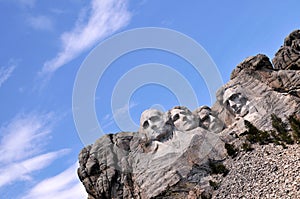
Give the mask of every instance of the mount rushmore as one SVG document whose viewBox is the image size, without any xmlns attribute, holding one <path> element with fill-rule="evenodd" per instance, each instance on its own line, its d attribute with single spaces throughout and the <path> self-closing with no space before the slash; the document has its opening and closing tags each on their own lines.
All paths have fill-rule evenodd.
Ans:
<svg viewBox="0 0 300 199">
<path fill-rule="evenodd" d="M 260 54 L 247 58 L 234 69 L 229 82 L 219 89 L 216 94 L 217 100 L 212 107 L 202 106 L 193 111 L 183 106 L 177 106 L 166 112 L 153 109 L 146 110 L 141 114 L 139 132 L 123 132 L 105 135 L 97 140 L 94 144 L 84 147 L 79 155 L 79 162 L 78 175 L 88 194 L 88 199 L 109 198 L 211 198 L 295 198 L 300 195 L 299 158 L 300 151 L 296 141 L 292 143 L 284 144 L 283 134 L 292 139 L 296 139 L 296 130 L 300 116 L 300 29 L 289 34 L 284 41 L 284 45 L 280 48 L 271 62 L 267 56 Z M 278 151 L 288 155 L 278 157 Z M 285 186 L 290 188 L 288 193 Z M 283 171 L 280 167 L 287 167 Z M 269 167 L 275 170 L 269 171 Z"/>
</svg>

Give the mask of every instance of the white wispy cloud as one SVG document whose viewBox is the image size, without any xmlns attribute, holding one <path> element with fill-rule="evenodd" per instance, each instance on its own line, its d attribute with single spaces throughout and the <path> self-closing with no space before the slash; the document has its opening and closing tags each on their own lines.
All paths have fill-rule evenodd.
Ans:
<svg viewBox="0 0 300 199">
<path fill-rule="evenodd" d="M 9 79 L 9 76 L 10 78 L 12 74 L 16 67 L 15 65 L 11 65 L 7 67 L 0 67 L 0 87 L 1 87 L 3 83 Z"/>
<path fill-rule="evenodd" d="M 51 199 L 56 198 L 59 196 L 60 199 L 78 199 L 87 198 L 87 194 L 83 186 L 78 179 L 76 171 L 78 167 L 78 163 L 75 163 L 67 169 L 57 175 L 53 177 L 48 178 L 42 181 L 32 188 L 22 199 L 41 199 L 39 198 L 47 199 Z"/>
<path fill-rule="evenodd" d="M 137 103 L 133 102 L 126 104 L 122 107 L 119 108 L 115 110 L 114 117 L 119 117 L 126 116 L 126 112 L 130 110 L 128 109 L 130 109 L 138 105 Z"/>
<path fill-rule="evenodd" d="M 33 28 L 37 30 L 41 30 L 50 31 L 54 29 L 54 24 L 52 19 L 48 16 L 45 16 L 42 15 L 38 16 L 31 16 L 27 18 L 27 21 L 29 25 Z"/>
<path fill-rule="evenodd" d="M 113 115 L 109 114 L 107 114 L 102 118 L 103 123 L 106 123 L 101 127 L 104 129 L 108 128 L 109 127 L 113 124 L 115 123 L 115 119 L 123 120 L 122 119 L 122 118 L 127 117 L 127 111 L 132 108 L 138 105 L 137 103 L 133 102 L 130 103 L 125 105 L 115 110 Z"/>
<path fill-rule="evenodd" d="M 7 185 L 8 185 L 13 182 L 18 181 L 30 180 L 32 179 L 31 175 L 36 171 L 43 169 L 50 165 L 54 160 L 68 153 L 70 151 L 66 149 L 65 149 L 57 151 L 48 153 L 36 156 L 20 162 L 12 163 L 9 164 L 3 168 L 0 168 L 0 187 Z"/>
<path fill-rule="evenodd" d="M 53 117 L 51 113 L 38 115 L 38 114 L 31 113 L 26 115 L 21 113 L 11 120 L 8 125 L 1 127 L 1 136 L 2 134 L 0 153 L 0 165 L 3 164 L 21 160 L 33 155 L 40 153 L 43 149 L 43 147 L 49 139 L 48 136 L 52 129 L 51 118 Z"/>
<path fill-rule="evenodd" d="M 53 72 L 75 58 L 80 54 L 86 50 L 90 48 L 102 39 L 107 36 L 115 32 L 128 24 L 131 17 L 130 13 L 127 9 L 128 0 L 91 0 L 91 5 L 89 10 L 80 14 L 75 26 L 71 31 L 63 33 L 61 36 L 61 41 L 62 45 L 61 50 L 54 58 L 45 62 L 41 74 L 48 74 Z M 89 16 L 87 20 L 87 16 Z"/>
<path fill-rule="evenodd" d="M 36 2 L 36 0 L 19 0 L 19 4 L 20 2 L 21 4 L 30 8 L 33 8 L 35 6 Z"/>
<path fill-rule="evenodd" d="M 8 124 L 4 125 L 0 128 L 1 137 L 0 160 L 0 187 L 5 186 L 17 181 L 31 180 L 33 172 L 43 169 L 50 165 L 53 161 L 69 152 L 69 149 L 64 149 L 45 153 L 45 146 L 49 140 L 49 135 L 52 130 L 53 114 L 50 113 L 46 114 L 32 113 L 30 114 L 20 114 L 11 120 Z"/>
</svg>

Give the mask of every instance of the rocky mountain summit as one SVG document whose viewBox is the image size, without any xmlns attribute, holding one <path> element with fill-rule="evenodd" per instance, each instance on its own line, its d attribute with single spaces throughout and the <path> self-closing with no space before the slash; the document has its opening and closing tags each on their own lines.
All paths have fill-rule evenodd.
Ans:
<svg viewBox="0 0 300 199">
<path fill-rule="evenodd" d="M 270 198 L 300 198 L 300 87 L 300 30 L 296 30 L 286 37 L 284 43 L 271 62 L 267 56 L 260 54 L 247 58 L 235 68 L 231 75 L 230 81 L 218 90 L 216 103 L 212 107 L 202 106 L 193 111 L 183 106 L 178 106 L 164 113 L 158 110 L 146 110 L 142 113 L 138 132 L 123 132 L 115 134 L 108 134 L 100 138 L 92 145 L 84 147 L 79 155 L 79 162 L 78 175 L 88 194 L 88 199 L 113 198 L 138 198 L 142 199 L 159 198 Z"/>
</svg>

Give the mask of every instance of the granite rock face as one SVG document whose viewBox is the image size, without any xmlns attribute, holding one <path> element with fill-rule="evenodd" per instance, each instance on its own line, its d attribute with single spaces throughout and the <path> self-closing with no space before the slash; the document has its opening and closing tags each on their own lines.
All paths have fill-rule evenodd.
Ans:
<svg viewBox="0 0 300 199">
<path fill-rule="evenodd" d="M 260 54 L 248 58 L 237 66 L 232 73 L 230 81 L 217 91 L 217 100 L 212 107 L 202 106 L 193 111 L 183 106 L 178 106 L 166 112 L 151 109 L 143 112 L 140 121 L 140 127 L 137 132 L 124 132 L 106 135 L 98 139 L 93 145 L 84 147 L 79 155 L 79 162 L 78 175 L 89 195 L 89 199 L 108 198 L 139 198 L 143 199 L 154 198 L 234 198 L 242 196 L 249 198 L 277 198 L 282 198 L 284 193 L 275 191 L 269 187 L 275 183 L 277 187 L 285 186 L 291 186 L 290 197 L 300 195 L 299 183 L 293 184 L 293 179 L 298 181 L 299 161 L 296 156 L 300 153 L 299 145 L 293 145 L 288 149 L 283 149 L 278 146 L 271 144 L 265 146 L 255 145 L 249 154 L 244 151 L 236 154 L 228 150 L 228 146 L 241 147 L 245 140 L 243 135 L 247 131 L 245 120 L 249 122 L 262 131 L 272 131 L 272 115 L 282 118 L 283 122 L 288 122 L 289 115 L 300 119 L 300 69 L 300 30 L 292 32 L 285 40 L 284 44 L 274 56 L 273 65 L 267 56 Z M 281 159 L 276 154 L 292 153 L 291 157 L 287 156 Z M 276 172 L 289 179 L 279 179 L 275 182 L 277 176 Z M 285 164 L 295 168 L 283 168 Z M 266 178 L 258 180 L 266 175 L 273 173 Z"/>
<path fill-rule="evenodd" d="M 190 194 L 198 194 L 202 193 L 202 188 L 207 186 L 207 191 L 210 191 L 209 184 L 209 177 L 211 170 L 208 164 L 210 160 L 221 161 L 226 157 L 226 153 L 223 142 L 217 134 L 207 128 L 200 126 L 200 120 L 198 116 L 187 109 L 186 107 L 178 106 L 165 113 L 157 110 L 148 110 L 144 111 L 141 117 L 141 126 L 138 132 L 134 133 L 122 133 L 106 135 L 97 140 L 92 146 L 88 146 L 83 149 L 79 156 L 80 167 L 78 170 L 78 174 L 88 193 L 90 198 L 146 198 L 163 197 L 167 194 L 177 194 L 179 199 L 186 197 Z"/>
<path fill-rule="evenodd" d="M 300 61 L 299 57 L 300 53 L 300 30 L 297 30 L 292 32 L 289 36 L 285 38 L 284 44 L 279 50 L 276 54 L 274 59 L 273 60 L 274 68 L 277 69 L 284 69 L 299 70 L 300 68 Z"/>
</svg>

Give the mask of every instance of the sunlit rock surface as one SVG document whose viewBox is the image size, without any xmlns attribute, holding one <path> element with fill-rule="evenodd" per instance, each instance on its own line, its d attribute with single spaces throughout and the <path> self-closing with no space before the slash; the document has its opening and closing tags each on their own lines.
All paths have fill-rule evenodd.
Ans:
<svg viewBox="0 0 300 199">
<path fill-rule="evenodd" d="M 299 168 L 299 157 L 294 154 L 300 154 L 299 145 L 293 145 L 292 151 L 270 144 L 264 147 L 253 145 L 254 149 L 250 153 L 242 152 L 230 158 L 229 153 L 225 148 L 225 143 L 239 148 L 244 141 L 242 137 L 246 130 L 245 120 L 250 122 L 259 129 L 267 131 L 272 130 L 271 114 L 275 114 L 286 122 L 290 115 L 300 118 L 300 50 L 300 30 L 292 32 L 285 40 L 284 44 L 274 56 L 273 65 L 267 56 L 260 54 L 247 58 L 236 67 L 232 73 L 230 81 L 220 88 L 216 94 L 217 100 L 212 107 L 202 106 L 193 111 L 183 106 L 177 106 L 166 112 L 152 109 L 146 110 L 141 114 L 140 127 L 137 132 L 124 132 L 106 135 L 98 139 L 93 145 L 85 147 L 79 154 L 79 162 L 78 175 L 91 199 L 106 198 L 211 198 L 238 198 L 246 195 L 246 198 L 294 198 L 300 195 L 299 185 L 300 181 L 297 168 L 291 168 L 281 169 L 285 164 Z M 293 190 L 285 195 L 280 179 L 273 187 L 272 183 L 278 176 L 287 174 L 288 181 L 283 181 Z M 225 172 L 216 174 L 212 165 L 217 165 L 223 163 L 229 170 Z M 268 176 L 268 182 L 257 180 L 268 175 L 273 168 L 280 173 Z M 286 156 L 282 158 L 276 156 L 278 150 L 283 153 L 293 154 L 293 157 Z M 272 159 L 278 160 L 275 164 Z M 294 185 L 291 179 L 297 182 Z M 297 165 L 292 161 L 298 161 Z M 247 179 L 242 177 L 247 175 Z"/>
</svg>

